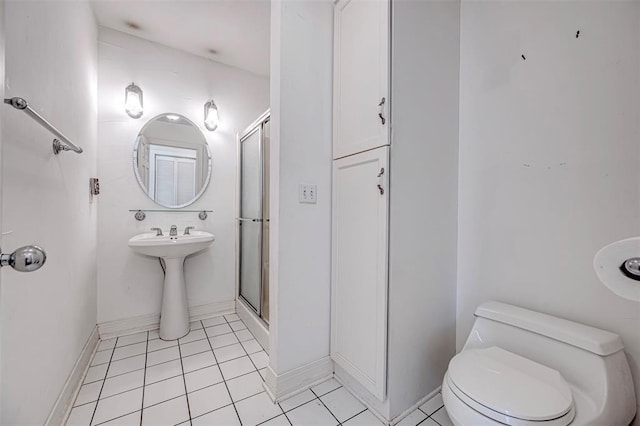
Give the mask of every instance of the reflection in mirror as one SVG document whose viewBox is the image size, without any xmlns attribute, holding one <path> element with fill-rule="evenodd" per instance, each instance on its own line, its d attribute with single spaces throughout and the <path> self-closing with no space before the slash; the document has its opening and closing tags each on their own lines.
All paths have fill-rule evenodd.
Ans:
<svg viewBox="0 0 640 426">
<path fill-rule="evenodd" d="M 138 182 L 146 194 L 159 205 L 170 208 L 178 208 L 186 206 L 196 201 L 206 189 L 211 175 L 211 157 L 205 137 L 196 125 L 184 116 L 177 114 L 162 114 L 150 120 L 142 129 L 136 139 L 133 151 L 133 161 L 134 169 Z"/>
</svg>

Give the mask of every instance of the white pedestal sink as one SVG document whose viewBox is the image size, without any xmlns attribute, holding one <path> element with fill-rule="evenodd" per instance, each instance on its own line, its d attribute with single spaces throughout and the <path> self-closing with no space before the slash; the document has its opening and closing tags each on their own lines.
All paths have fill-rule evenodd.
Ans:
<svg viewBox="0 0 640 426">
<path fill-rule="evenodd" d="M 185 257 L 208 247 L 215 239 L 213 234 L 202 231 L 191 231 L 190 235 L 167 236 L 169 235 L 158 236 L 154 233 L 147 233 L 136 235 L 129 240 L 128 245 L 135 252 L 146 255 L 162 258 L 165 264 L 165 275 L 162 301 L 160 327 L 159 334 L 162 340 L 174 340 L 184 336 L 189 332 L 189 316 L 183 266 Z"/>
</svg>

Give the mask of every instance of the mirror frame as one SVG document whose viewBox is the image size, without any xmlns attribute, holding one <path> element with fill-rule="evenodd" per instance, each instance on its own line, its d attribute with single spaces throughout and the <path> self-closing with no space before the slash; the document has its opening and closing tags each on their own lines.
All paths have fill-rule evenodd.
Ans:
<svg viewBox="0 0 640 426">
<path fill-rule="evenodd" d="M 134 143 L 132 155 L 132 164 L 135 176 L 140 189 L 142 189 L 146 197 L 154 203 L 160 206 L 171 209 L 178 209 L 186 207 L 194 203 L 201 198 L 204 193 L 209 187 L 212 173 L 212 156 L 208 141 L 204 132 L 191 120 L 182 114 L 169 112 L 166 112 L 150 118 L 138 132 Z M 152 198 L 148 193 L 148 189 L 144 187 L 144 185 L 138 169 L 138 157 L 139 135 L 143 133 L 145 129 L 157 119 L 170 114 L 174 114 L 179 116 L 200 131 L 200 132 L 203 137 L 208 158 L 208 172 L 201 190 L 197 193 L 193 199 L 186 203 L 175 206 L 169 206 L 158 202 Z"/>
</svg>

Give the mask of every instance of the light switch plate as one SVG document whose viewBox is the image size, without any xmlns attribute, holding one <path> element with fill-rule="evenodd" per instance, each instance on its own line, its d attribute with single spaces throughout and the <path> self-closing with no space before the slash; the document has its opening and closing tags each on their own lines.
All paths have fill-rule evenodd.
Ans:
<svg viewBox="0 0 640 426">
<path fill-rule="evenodd" d="M 299 184 L 299 203 L 308 203 L 315 204 L 317 201 L 317 186 L 308 184 Z"/>
</svg>

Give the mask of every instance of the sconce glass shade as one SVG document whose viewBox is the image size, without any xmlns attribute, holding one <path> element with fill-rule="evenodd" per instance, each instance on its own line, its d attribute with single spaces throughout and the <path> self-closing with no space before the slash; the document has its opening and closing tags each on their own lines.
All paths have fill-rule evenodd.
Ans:
<svg viewBox="0 0 640 426">
<path fill-rule="evenodd" d="M 204 104 L 204 123 L 206 128 L 210 131 L 215 131 L 219 124 L 219 120 L 218 109 L 216 105 L 213 100 L 211 100 Z"/>
<path fill-rule="evenodd" d="M 143 114 L 143 94 L 142 90 L 138 86 L 133 83 L 125 88 L 125 109 L 127 114 L 131 117 L 135 119 L 140 118 Z"/>
</svg>

